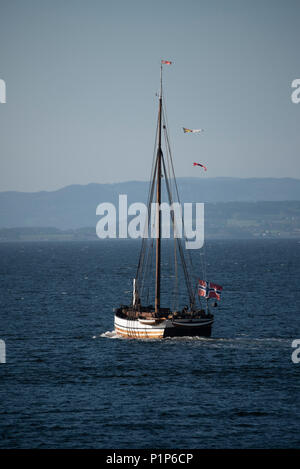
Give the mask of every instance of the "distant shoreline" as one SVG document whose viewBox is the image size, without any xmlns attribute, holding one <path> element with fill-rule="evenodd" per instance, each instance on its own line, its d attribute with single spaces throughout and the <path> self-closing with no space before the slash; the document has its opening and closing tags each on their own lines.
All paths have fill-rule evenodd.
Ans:
<svg viewBox="0 0 300 469">
<path fill-rule="evenodd" d="M 300 201 L 282 201 L 280 202 L 236 202 L 208 203 L 204 204 L 205 230 L 205 239 L 300 239 Z M 0 242 L 11 241 L 58 241 L 95 240 L 99 239 L 96 234 L 96 225 L 99 219 L 94 211 L 87 210 L 88 215 L 85 219 L 84 206 L 81 212 L 68 219 L 66 211 L 63 227 L 54 221 L 64 219 L 51 216 L 45 218 L 44 224 L 40 219 L 35 223 L 36 217 L 30 218 L 29 214 L 24 213 L 26 224 L 20 219 L 17 227 L 13 217 L 10 218 L 10 224 L 6 223 L 6 227 L 0 228 Z M 59 205 L 55 208 L 60 216 L 64 217 Z M 0 222 L 4 223 L 0 210 Z"/>
<path fill-rule="evenodd" d="M 135 239 L 110 238 L 100 239 L 97 236 L 95 231 L 92 235 L 90 231 L 84 232 L 81 230 L 72 230 L 72 232 L 68 231 L 58 230 L 55 234 L 44 231 L 40 234 L 36 233 L 29 233 L 30 229 L 27 228 L 23 231 L 21 227 L 16 234 L 15 229 L 10 229 L 0 230 L 0 243 L 48 242 L 102 242 L 111 241 L 115 242 L 119 241 L 124 242 L 139 242 L 141 238 Z M 300 240 L 300 231 L 296 233 L 287 233 L 279 234 L 270 232 L 266 233 L 251 234 L 246 232 L 242 234 L 232 232 L 231 234 L 221 233 L 216 234 L 208 233 L 205 237 L 206 240 L 249 240 Z M 166 242 L 172 241 L 172 237 L 170 240 L 162 240 Z"/>
<path fill-rule="evenodd" d="M 109 182 L 92 182 L 84 184 L 76 183 L 50 189 L 27 190 L 17 189 L 7 189 L 0 191 L 0 194 L 23 194 L 27 195 L 44 194 L 55 193 L 67 190 L 74 189 L 100 187 L 120 187 L 124 186 L 144 184 L 148 185 L 149 181 L 146 179 L 136 179 L 132 180 Z M 300 178 L 290 176 L 284 177 L 242 177 L 220 176 L 211 176 L 205 175 L 206 177 L 196 176 L 177 177 L 176 180 L 179 183 L 189 183 L 196 184 L 216 181 L 220 183 L 225 182 L 242 182 L 259 183 L 263 182 L 267 183 L 290 182 L 294 182 L 300 185 Z"/>
</svg>

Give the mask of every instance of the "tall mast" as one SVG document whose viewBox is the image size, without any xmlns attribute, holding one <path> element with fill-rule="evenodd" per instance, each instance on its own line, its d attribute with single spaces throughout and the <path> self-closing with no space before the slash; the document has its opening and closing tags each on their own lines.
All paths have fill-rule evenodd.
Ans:
<svg viewBox="0 0 300 469">
<path fill-rule="evenodd" d="M 160 301 L 161 267 L 161 213 L 160 209 L 161 201 L 161 170 L 162 152 L 161 145 L 162 111 L 162 64 L 161 62 L 160 75 L 160 91 L 159 100 L 158 123 L 158 137 L 157 160 L 157 179 L 156 202 L 156 224 L 157 230 L 156 237 L 156 273 L 155 296 L 155 312 L 158 313 L 160 309 Z"/>
</svg>

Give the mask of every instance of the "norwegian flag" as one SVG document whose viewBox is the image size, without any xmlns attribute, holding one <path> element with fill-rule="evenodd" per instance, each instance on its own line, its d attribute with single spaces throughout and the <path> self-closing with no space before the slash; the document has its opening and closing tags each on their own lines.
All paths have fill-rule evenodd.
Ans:
<svg viewBox="0 0 300 469">
<path fill-rule="evenodd" d="M 171 61 L 165 60 L 161 60 L 162 65 L 163 64 L 170 65 L 173 63 Z"/>
<path fill-rule="evenodd" d="M 209 298 L 215 298 L 219 300 L 221 299 L 222 288 L 223 287 L 211 282 L 209 284 Z"/>
<path fill-rule="evenodd" d="M 207 282 L 202 280 L 199 280 L 198 287 L 198 295 L 201 296 L 206 297 L 207 291 Z"/>
<path fill-rule="evenodd" d="M 208 282 L 201 280 L 199 280 L 198 287 L 198 295 L 204 297 L 208 299 L 211 298 L 215 298 L 219 300 L 221 299 L 221 297 L 222 287 L 212 282 Z"/>
</svg>

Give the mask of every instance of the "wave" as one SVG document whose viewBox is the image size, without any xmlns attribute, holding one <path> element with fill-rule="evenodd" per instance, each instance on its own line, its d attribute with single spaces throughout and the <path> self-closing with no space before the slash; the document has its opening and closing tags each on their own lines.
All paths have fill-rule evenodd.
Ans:
<svg viewBox="0 0 300 469">
<path fill-rule="evenodd" d="M 195 336 L 173 337 L 169 337 L 162 339 L 146 339 L 138 338 L 134 340 L 157 342 L 182 342 L 186 341 L 191 342 L 198 342 L 200 344 L 206 345 L 213 348 L 230 348 L 234 347 L 251 348 L 260 348 L 265 346 L 270 347 L 275 347 L 280 344 L 285 345 L 289 345 L 293 339 L 272 337 L 266 338 L 252 338 L 245 334 L 240 334 L 239 336 L 233 337 L 205 337 Z M 93 339 L 102 338 L 126 340 L 126 338 L 120 336 L 113 330 L 111 331 L 107 331 L 92 337 Z"/>
<path fill-rule="evenodd" d="M 118 334 L 114 331 L 107 331 L 103 333 L 98 336 L 99 337 L 107 338 L 112 339 L 120 339 L 121 337 L 117 335 Z M 95 338 L 97 338 L 97 336 L 92 337 Z"/>
</svg>

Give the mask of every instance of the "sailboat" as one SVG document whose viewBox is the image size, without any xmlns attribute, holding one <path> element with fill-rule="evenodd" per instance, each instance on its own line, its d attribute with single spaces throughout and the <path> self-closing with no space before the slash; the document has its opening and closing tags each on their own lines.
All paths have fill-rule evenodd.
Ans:
<svg viewBox="0 0 300 469">
<path fill-rule="evenodd" d="M 176 304 L 162 307 L 162 289 L 166 290 L 166 276 L 162 274 L 163 263 L 162 242 L 162 225 L 161 208 L 163 189 L 167 196 L 169 204 L 173 204 L 175 200 L 180 201 L 174 170 L 168 133 L 162 82 L 163 64 L 171 63 L 167 61 L 161 61 L 160 70 L 160 92 L 158 96 L 158 113 L 156 135 L 148 199 L 148 217 L 144 228 L 149 231 L 154 218 L 155 222 L 155 236 L 149 241 L 149 237 L 143 236 L 136 276 L 133 280 L 133 292 L 131 305 L 122 305 L 114 310 L 114 324 L 116 335 L 127 338 L 150 339 L 160 339 L 170 337 L 187 337 L 191 336 L 210 337 L 214 320 L 208 306 L 208 300 L 212 294 L 203 294 L 203 281 L 199 281 L 199 285 L 193 287 L 190 274 L 191 256 L 184 252 L 181 238 L 174 235 L 174 277 L 175 288 L 178 301 L 178 283 L 180 283 L 180 296 L 181 298 L 184 284 L 187 298 L 185 306 L 181 308 Z M 176 232 L 176 219 L 172 211 L 170 215 L 174 232 Z M 182 268 L 183 277 L 179 278 L 177 265 L 179 260 Z M 200 296 L 206 296 L 206 308 L 202 307 Z M 152 275 L 152 281 L 147 283 L 146 279 L 148 274 Z M 151 210 L 154 203 L 156 210 L 153 218 Z M 151 295 L 154 300 L 154 305 L 150 303 Z M 161 187 L 164 181 L 165 188 Z M 164 136 L 164 148 L 162 141 Z"/>
</svg>

